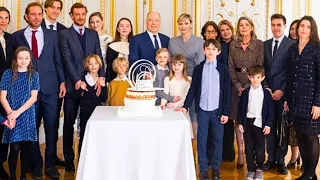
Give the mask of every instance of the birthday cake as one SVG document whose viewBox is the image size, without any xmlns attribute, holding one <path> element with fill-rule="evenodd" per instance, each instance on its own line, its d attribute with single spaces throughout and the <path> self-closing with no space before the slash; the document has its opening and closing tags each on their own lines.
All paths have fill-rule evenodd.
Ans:
<svg viewBox="0 0 320 180">
<path fill-rule="evenodd" d="M 146 117 L 162 116 L 162 111 L 160 107 L 155 105 L 156 100 L 155 91 L 162 89 L 153 87 L 153 82 L 156 76 L 156 71 L 154 65 L 150 61 L 146 60 L 140 60 L 131 65 L 128 74 L 128 81 L 131 87 L 127 89 L 126 94 L 124 101 L 124 106 L 119 107 L 118 112 L 118 116 L 128 117 L 139 116 L 148 116 Z"/>
</svg>

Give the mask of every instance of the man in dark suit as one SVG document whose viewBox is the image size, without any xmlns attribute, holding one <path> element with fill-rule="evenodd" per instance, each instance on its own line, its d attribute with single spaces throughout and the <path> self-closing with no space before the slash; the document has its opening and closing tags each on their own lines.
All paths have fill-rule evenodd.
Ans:
<svg viewBox="0 0 320 180">
<path fill-rule="evenodd" d="M 11 68 L 12 57 L 13 55 L 13 47 L 12 36 L 10 33 L 4 32 L 7 27 L 10 21 L 10 12 L 4 7 L 0 7 L 0 79 L 5 70 Z M 9 176 L 5 170 L 3 166 L 3 163 L 7 160 L 8 152 L 8 148 L 9 144 L 3 143 L 1 143 L 2 137 L 3 137 L 4 125 L 0 125 L 0 179 L 9 179 Z M 0 105 L 0 112 L 3 117 L 6 117 L 6 113 L 1 104 Z"/>
<path fill-rule="evenodd" d="M 288 147 L 288 129 L 284 127 L 286 135 L 285 134 L 286 139 L 280 139 L 281 134 L 280 133 L 281 129 L 283 106 L 283 95 L 285 90 L 286 84 L 287 64 L 287 60 L 286 60 L 289 48 L 294 42 L 286 37 L 284 34 L 284 30 L 286 26 L 286 19 L 283 15 L 279 14 L 275 14 L 271 16 L 271 29 L 274 37 L 264 42 L 264 48 L 265 56 L 264 54 L 266 76 L 265 87 L 272 93 L 272 97 L 274 102 L 275 114 L 275 119 L 271 128 L 271 131 L 269 135 L 267 135 L 267 146 L 268 160 L 264 166 L 264 170 L 268 170 L 277 166 L 280 173 L 283 174 L 287 174 L 288 171 L 285 165 L 284 158 L 286 156 Z"/>
<path fill-rule="evenodd" d="M 159 31 L 161 23 L 161 18 L 159 13 L 157 12 L 152 12 L 148 13 L 146 22 L 147 30 L 144 32 L 135 36 L 134 36 L 130 39 L 129 52 L 129 60 L 130 64 L 132 64 L 136 61 L 140 59 L 145 59 L 149 60 L 155 64 L 156 65 L 157 64 L 155 60 L 156 51 L 160 48 L 168 48 L 169 41 L 169 37 L 163 34 L 159 33 Z"/>
<path fill-rule="evenodd" d="M 80 3 L 76 3 L 72 5 L 71 10 L 69 14 L 73 21 L 73 25 L 71 27 L 64 30 L 60 32 L 59 36 L 60 42 L 60 49 L 62 60 L 64 63 L 64 67 L 66 74 L 66 79 L 67 91 L 66 95 L 64 99 L 64 110 L 63 145 L 63 150 L 66 163 L 65 170 L 69 172 L 75 172 L 74 161 L 73 141 L 74 131 L 74 125 L 78 110 L 80 102 L 80 95 L 74 91 L 79 90 L 82 78 L 85 74 L 84 65 L 84 61 L 87 56 L 91 54 L 98 54 L 102 59 L 102 55 L 100 47 L 100 43 L 98 35 L 96 31 L 89 29 L 84 26 L 86 19 L 87 7 Z M 101 78 L 105 77 L 104 64 L 99 70 L 99 77 Z M 100 90 L 99 95 L 101 91 L 101 86 L 99 88 Z"/>
<path fill-rule="evenodd" d="M 57 104 L 58 96 L 63 97 L 66 93 L 64 72 L 59 50 L 58 33 L 52 30 L 49 30 L 40 26 L 43 18 L 43 10 L 41 4 L 34 2 L 27 5 L 24 17 L 29 26 L 12 34 L 14 47 L 24 46 L 29 47 L 33 54 L 32 62 L 35 70 L 39 73 L 40 83 L 40 90 L 36 104 L 36 117 L 37 129 L 40 125 L 43 117 L 43 119 L 46 137 L 45 136 L 46 143 L 45 158 L 46 174 L 54 179 L 59 177 L 60 175 L 55 166 L 56 156 L 56 150 L 57 122 Z M 32 177 L 35 179 L 42 179 L 42 170 L 43 162 L 39 146 L 39 142 L 32 143 L 32 150 L 30 154 L 33 156 L 33 170 Z"/>
<path fill-rule="evenodd" d="M 63 4 L 62 0 L 46 0 L 44 4 L 44 8 L 46 13 L 46 17 L 42 20 L 41 26 L 44 28 L 50 29 L 59 32 L 67 28 L 56 20 L 58 19 L 58 18 L 61 12 L 62 6 L 63 8 Z M 60 115 L 63 99 L 64 98 L 59 98 L 58 100 L 57 113 L 57 117 L 56 115 L 57 121 L 57 128 L 59 131 L 60 119 Z M 65 166 L 65 161 L 61 159 L 60 159 L 57 155 L 55 164 L 59 166 Z M 58 133 L 57 136 L 56 141 L 58 141 Z"/>
</svg>

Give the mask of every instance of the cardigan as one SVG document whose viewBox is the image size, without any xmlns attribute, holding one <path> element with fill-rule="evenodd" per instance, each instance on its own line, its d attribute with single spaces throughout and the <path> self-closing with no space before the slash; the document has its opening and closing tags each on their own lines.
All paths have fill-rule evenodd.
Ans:
<svg viewBox="0 0 320 180">
<path fill-rule="evenodd" d="M 218 118 L 222 115 L 229 116 L 230 110 L 231 87 L 231 84 L 229 72 L 227 66 L 223 65 L 224 64 L 217 63 L 217 67 L 215 68 L 219 71 L 220 81 L 216 83 L 220 83 L 220 91 L 218 113 Z M 195 101 L 195 109 L 196 113 L 199 112 L 200 108 L 199 103 L 200 105 L 200 100 L 202 85 L 202 75 L 204 63 L 207 61 L 203 60 L 200 64 L 196 66 L 193 73 L 191 85 L 189 90 L 185 101 L 183 107 L 187 109 L 192 105 L 193 101 L 194 99 Z"/>
<path fill-rule="evenodd" d="M 264 88 L 263 89 L 264 95 L 262 109 L 261 118 L 262 116 L 262 127 L 269 126 L 271 129 L 272 125 L 272 122 L 274 118 L 274 105 L 272 97 L 269 91 Z M 238 108 L 238 116 L 237 114 L 238 119 L 237 120 L 238 124 L 243 125 L 244 130 L 246 130 L 247 126 L 247 116 L 248 108 L 250 87 L 244 90 L 241 96 L 240 101 Z"/>
</svg>

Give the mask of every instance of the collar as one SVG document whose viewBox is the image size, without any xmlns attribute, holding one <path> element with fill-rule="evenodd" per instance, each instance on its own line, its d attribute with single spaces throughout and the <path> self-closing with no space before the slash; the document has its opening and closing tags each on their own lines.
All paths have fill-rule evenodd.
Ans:
<svg viewBox="0 0 320 180">
<path fill-rule="evenodd" d="M 260 84 L 258 88 L 254 88 L 251 84 L 250 86 L 250 90 L 257 91 L 261 91 L 259 92 L 263 91 L 262 85 Z"/>
<path fill-rule="evenodd" d="M 282 44 L 281 43 L 285 35 L 283 34 L 280 38 L 276 39 L 274 37 L 272 38 L 272 42 L 275 43 L 275 40 L 278 40 L 278 44 Z"/>
<path fill-rule="evenodd" d="M 126 76 L 124 76 L 121 80 L 118 76 L 113 80 L 118 81 L 127 81 L 128 80 Z"/>
<path fill-rule="evenodd" d="M 80 31 L 79 29 L 83 29 L 83 35 L 85 31 L 85 26 L 78 26 L 74 24 L 72 26 L 77 32 L 81 32 Z"/>
<path fill-rule="evenodd" d="M 215 67 L 217 67 L 217 61 L 216 60 L 212 61 L 210 61 L 206 60 L 205 63 L 206 65 L 210 65 L 211 64 Z"/>
<path fill-rule="evenodd" d="M 251 43 L 247 46 L 247 50 L 248 49 L 252 51 L 253 50 L 257 40 L 252 38 L 251 41 Z M 242 50 L 241 42 L 238 38 L 236 41 L 235 39 L 236 45 L 237 48 L 241 48 Z"/>
<path fill-rule="evenodd" d="M 32 29 L 29 25 L 26 29 L 27 32 L 33 32 L 31 31 L 36 30 L 38 32 L 43 32 L 43 30 L 40 25 L 37 29 Z"/>
<path fill-rule="evenodd" d="M 96 83 L 98 79 L 98 76 L 97 79 L 92 79 L 94 78 L 90 75 L 89 71 L 85 76 L 86 81 L 90 86 L 94 86 Z"/>
<path fill-rule="evenodd" d="M 49 25 L 53 25 L 55 29 L 56 27 L 57 29 L 57 21 L 56 21 L 52 24 L 50 23 L 46 17 L 44 19 L 46 27 L 48 28 L 49 27 L 50 29 Z"/>
<path fill-rule="evenodd" d="M 153 35 L 157 35 L 155 36 L 159 37 L 158 31 L 156 34 L 154 34 L 151 32 L 147 30 L 147 32 L 151 39 L 152 37 L 153 39 Z"/>
<path fill-rule="evenodd" d="M 169 72 L 169 69 L 167 65 L 166 68 L 164 68 L 157 64 L 158 71 L 159 70 L 168 70 Z"/>
</svg>

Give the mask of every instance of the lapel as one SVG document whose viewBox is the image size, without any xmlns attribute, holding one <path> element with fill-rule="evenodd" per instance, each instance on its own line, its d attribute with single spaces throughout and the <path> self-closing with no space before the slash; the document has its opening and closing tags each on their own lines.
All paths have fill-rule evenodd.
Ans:
<svg viewBox="0 0 320 180">
<path fill-rule="evenodd" d="M 86 41 L 86 47 L 85 51 L 87 51 L 83 53 L 87 54 L 89 53 L 87 53 L 88 49 L 88 48 L 91 44 L 91 46 L 95 46 L 95 42 L 93 41 L 92 43 L 92 40 L 96 39 L 94 37 L 93 39 L 93 35 L 90 39 L 90 33 L 89 35 L 90 31 L 89 33 L 90 30 L 87 28 L 86 27 L 84 32 L 86 40 L 85 43 Z"/>
<path fill-rule="evenodd" d="M 84 53 L 79 39 L 76 31 L 73 27 L 72 25 L 69 29 L 70 29 L 70 32 L 71 40 L 74 40 L 74 43 L 77 45 L 80 52 L 83 57 L 84 55 Z"/>
<path fill-rule="evenodd" d="M 39 58 L 37 59 L 40 59 L 42 55 L 45 51 L 48 43 L 49 43 L 46 37 L 47 37 L 48 31 L 46 28 L 42 28 L 43 32 L 43 37 L 44 43 L 41 54 L 39 54 Z"/>
<path fill-rule="evenodd" d="M 155 50 L 152 40 L 149 35 L 147 31 L 145 31 L 144 34 L 144 38 L 146 41 L 146 45 L 150 47 L 152 47 L 153 50 Z"/>
<path fill-rule="evenodd" d="M 272 58 L 272 45 L 273 39 L 269 39 L 266 44 L 266 50 L 267 52 L 266 53 L 268 57 L 267 59 L 268 59 L 272 60 L 273 56 Z"/>
<path fill-rule="evenodd" d="M 284 47 L 287 41 L 287 37 L 285 35 L 281 42 L 279 47 L 278 48 L 277 52 L 276 52 L 274 57 L 272 58 L 274 59 L 278 56 L 280 52 L 282 47 Z"/>
<path fill-rule="evenodd" d="M 24 33 L 26 29 L 27 28 L 25 28 L 21 30 L 19 35 L 19 39 L 21 40 L 23 45 L 27 47 L 31 50 L 31 47 L 30 47 L 28 42 L 25 36 L 24 37 Z"/>
</svg>

